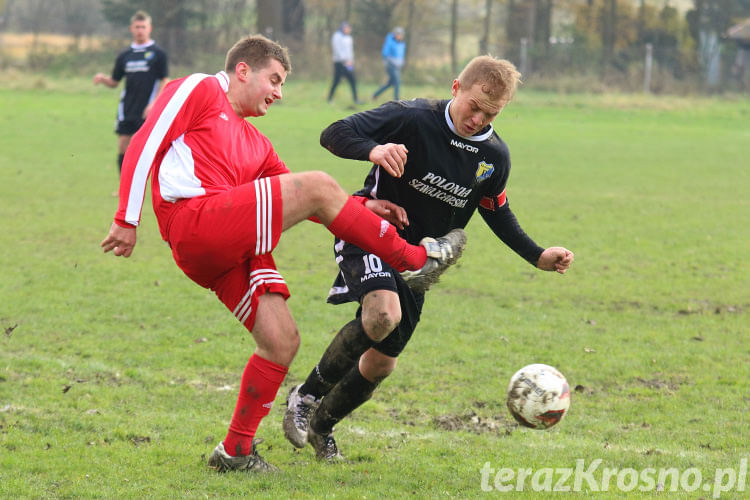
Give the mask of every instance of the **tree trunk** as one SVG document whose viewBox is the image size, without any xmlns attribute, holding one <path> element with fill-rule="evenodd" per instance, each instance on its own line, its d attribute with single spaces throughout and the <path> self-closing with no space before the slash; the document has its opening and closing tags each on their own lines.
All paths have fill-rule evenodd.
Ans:
<svg viewBox="0 0 750 500">
<path fill-rule="evenodd" d="M 617 0 L 605 0 L 605 7 L 603 12 L 602 33 L 602 52 L 604 67 L 608 67 L 613 62 L 614 50 L 616 35 L 617 13 Z"/>
<path fill-rule="evenodd" d="M 257 32 L 273 40 L 278 40 L 282 33 L 282 3 L 277 0 L 256 0 L 257 24 Z"/>
<path fill-rule="evenodd" d="M 451 67 L 453 75 L 457 74 L 457 52 L 456 48 L 457 40 L 458 7 L 458 0 L 452 0 L 451 13 L 451 22 L 450 45 L 450 51 Z"/>
<path fill-rule="evenodd" d="M 479 42 L 479 54 L 482 55 L 489 53 L 490 35 L 491 15 L 491 11 L 493 0 L 485 0 L 485 14 L 483 28 L 483 34 Z"/>
<path fill-rule="evenodd" d="M 638 12 L 637 23 L 637 39 L 639 43 L 643 43 L 645 35 L 645 18 L 646 4 L 645 0 L 640 0 Z"/>
<path fill-rule="evenodd" d="M 537 20 L 537 10 L 539 0 L 531 0 L 527 2 L 526 17 L 526 31 L 524 37 L 526 41 L 526 58 L 526 71 L 530 73 L 533 72 L 536 62 L 536 56 L 535 51 L 537 46 L 536 42 Z"/>
<path fill-rule="evenodd" d="M 546 61 L 549 55 L 550 47 L 552 8 L 552 0 L 537 0 L 535 35 L 535 39 L 537 51 L 541 51 L 542 59 Z"/>
<path fill-rule="evenodd" d="M 409 0 L 408 9 L 406 30 L 405 43 L 406 41 L 405 55 L 405 59 L 403 68 L 406 68 L 407 64 L 408 64 L 410 51 L 412 50 L 412 40 L 415 40 L 411 35 L 414 29 L 416 9 L 415 0 Z"/>
<path fill-rule="evenodd" d="M 305 9 L 303 0 L 284 0 L 281 2 L 283 7 L 282 12 L 282 22 L 283 34 L 285 39 L 292 39 L 298 42 L 304 40 L 305 30 Z"/>
</svg>

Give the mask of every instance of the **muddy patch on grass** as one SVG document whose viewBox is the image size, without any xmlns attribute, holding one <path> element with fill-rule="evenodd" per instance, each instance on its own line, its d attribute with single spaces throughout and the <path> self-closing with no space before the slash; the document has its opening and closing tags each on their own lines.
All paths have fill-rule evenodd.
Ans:
<svg viewBox="0 0 750 500">
<path fill-rule="evenodd" d="M 509 435 L 518 425 L 502 414 L 492 416 L 480 415 L 473 411 L 463 414 L 444 414 L 433 418 L 432 422 L 438 429 L 446 431 L 465 431 L 477 434 L 484 434 L 489 433 L 494 434 Z"/>
<path fill-rule="evenodd" d="M 677 377 L 667 378 L 655 373 L 653 377 L 648 379 L 640 377 L 634 379 L 635 383 L 654 390 L 665 390 L 671 392 L 679 390 L 683 385 L 690 384 L 688 377 Z"/>
</svg>

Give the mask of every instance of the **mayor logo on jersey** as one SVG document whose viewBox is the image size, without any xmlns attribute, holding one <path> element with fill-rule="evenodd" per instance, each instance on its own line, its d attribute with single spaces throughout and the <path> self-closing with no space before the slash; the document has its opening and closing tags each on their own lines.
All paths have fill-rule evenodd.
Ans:
<svg viewBox="0 0 750 500">
<path fill-rule="evenodd" d="M 473 153 L 477 153 L 480 149 L 478 147 L 466 144 L 460 141 L 454 140 L 456 139 L 451 139 L 450 144 L 453 146 L 466 151 Z"/>
</svg>

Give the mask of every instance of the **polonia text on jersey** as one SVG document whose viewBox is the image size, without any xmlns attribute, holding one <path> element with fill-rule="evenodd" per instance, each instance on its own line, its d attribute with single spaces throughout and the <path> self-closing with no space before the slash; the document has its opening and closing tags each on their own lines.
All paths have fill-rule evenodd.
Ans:
<svg viewBox="0 0 750 500">
<path fill-rule="evenodd" d="M 409 183 L 410 186 L 419 192 L 444 202 L 456 208 L 464 208 L 467 203 L 468 199 L 461 199 L 437 187 L 426 184 L 417 179 L 412 179 Z M 466 193 L 462 193 L 465 197 L 472 189 L 468 189 Z"/>
<path fill-rule="evenodd" d="M 126 62 L 125 71 L 127 73 L 146 72 L 150 69 L 148 61 L 144 60 L 134 60 Z"/>
<path fill-rule="evenodd" d="M 424 182 L 450 193 L 463 198 L 467 197 L 473 189 L 464 187 L 443 177 L 436 175 L 429 171 L 422 179 Z"/>
</svg>

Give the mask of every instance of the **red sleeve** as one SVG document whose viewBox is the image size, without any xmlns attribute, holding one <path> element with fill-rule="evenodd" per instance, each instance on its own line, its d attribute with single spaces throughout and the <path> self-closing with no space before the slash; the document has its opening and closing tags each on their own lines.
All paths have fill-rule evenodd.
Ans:
<svg viewBox="0 0 750 500">
<path fill-rule="evenodd" d="M 158 165 L 173 141 L 188 130 L 193 119 L 201 113 L 218 86 L 203 83 L 209 75 L 201 74 L 193 74 L 188 77 L 170 82 L 157 99 L 144 124 L 132 138 L 124 158 L 121 172 L 118 209 L 114 218 L 117 224 L 124 227 L 130 227 L 139 225 L 146 189 L 146 184 L 154 166 Z"/>
<path fill-rule="evenodd" d="M 263 172 L 263 177 L 267 177 L 290 173 L 290 171 L 283 161 L 279 157 L 275 151 L 269 139 L 263 136 L 267 143 L 267 147 L 269 148 L 268 153 L 264 161 Z"/>
</svg>

